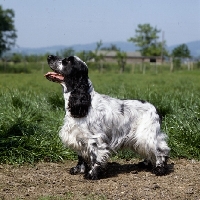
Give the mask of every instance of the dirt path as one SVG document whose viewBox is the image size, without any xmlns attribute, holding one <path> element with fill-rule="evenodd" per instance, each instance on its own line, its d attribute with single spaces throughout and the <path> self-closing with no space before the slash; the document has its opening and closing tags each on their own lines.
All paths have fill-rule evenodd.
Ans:
<svg viewBox="0 0 200 200">
<path fill-rule="evenodd" d="M 200 162 L 182 159 L 180 160 L 169 160 L 169 166 L 172 170 L 168 175 L 160 177 L 156 176 L 148 171 L 139 169 L 137 160 L 128 161 L 122 160 L 116 162 L 109 163 L 107 171 L 106 177 L 97 181 L 84 180 L 83 175 L 69 175 L 68 170 L 77 163 L 74 161 L 68 161 L 64 163 L 38 163 L 35 167 L 27 166 L 21 166 L 19 167 L 7 165 L 0 165 L 0 200 L 23 199 L 49 199 L 58 200 L 69 199 L 85 199 L 89 200 L 104 199 L 134 199 L 155 199 L 153 200 L 166 199 L 184 199 L 200 200 Z"/>
</svg>

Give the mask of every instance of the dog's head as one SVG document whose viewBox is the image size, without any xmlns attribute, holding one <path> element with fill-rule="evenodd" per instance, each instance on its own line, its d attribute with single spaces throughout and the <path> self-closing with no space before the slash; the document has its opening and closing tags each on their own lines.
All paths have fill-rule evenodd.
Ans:
<svg viewBox="0 0 200 200">
<path fill-rule="evenodd" d="M 70 95 L 68 104 L 68 108 L 72 116 L 76 118 L 80 118 L 86 116 L 88 112 L 89 107 L 91 103 L 91 97 L 89 91 L 90 88 L 88 74 L 88 68 L 85 62 L 84 62 L 79 58 L 75 56 L 71 56 L 67 58 L 63 59 L 60 58 L 56 56 L 51 55 L 47 57 L 47 61 L 50 67 L 54 72 L 49 72 L 45 75 L 48 80 L 59 83 L 65 87 L 65 92 L 70 92 Z"/>
<path fill-rule="evenodd" d="M 67 58 L 62 59 L 57 56 L 56 56 L 51 55 L 47 57 L 47 61 L 50 67 L 54 72 L 55 73 L 50 72 L 45 75 L 47 79 L 51 80 L 52 81 L 60 83 L 64 82 L 65 83 L 67 88 L 67 92 L 69 92 L 73 90 L 76 86 L 79 81 L 80 78 L 85 79 L 85 78 L 88 79 L 88 68 L 85 62 L 84 62 L 79 58 L 75 56 L 71 56 Z"/>
</svg>

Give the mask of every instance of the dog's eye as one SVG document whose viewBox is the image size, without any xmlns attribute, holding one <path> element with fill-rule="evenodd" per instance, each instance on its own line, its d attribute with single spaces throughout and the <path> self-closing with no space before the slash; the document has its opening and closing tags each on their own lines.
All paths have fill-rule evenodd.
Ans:
<svg viewBox="0 0 200 200">
<path fill-rule="evenodd" d="M 69 62 L 66 58 L 62 60 L 62 64 L 65 65 Z"/>
</svg>

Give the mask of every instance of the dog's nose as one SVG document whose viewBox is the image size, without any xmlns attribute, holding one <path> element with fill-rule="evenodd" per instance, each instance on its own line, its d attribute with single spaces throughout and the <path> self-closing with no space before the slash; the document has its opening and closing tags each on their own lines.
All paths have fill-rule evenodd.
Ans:
<svg viewBox="0 0 200 200">
<path fill-rule="evenodd" d="M 48 55 L 47 60 L 53 59 L 52 58 L 53 56 L 52 55 Z"/>
<path fill-rule="evenodd" d="M 52 55 L 48 55 L 47 60 L 49 62 L 55 60 L 56 60 L 56 56 Z"/>
</svg>

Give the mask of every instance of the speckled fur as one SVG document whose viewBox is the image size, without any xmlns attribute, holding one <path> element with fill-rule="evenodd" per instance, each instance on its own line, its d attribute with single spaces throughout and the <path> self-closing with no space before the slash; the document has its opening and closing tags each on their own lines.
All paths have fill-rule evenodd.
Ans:
<svg viewBox="0 0 200 200">
<path fill-rule="evenodd" d="M 61 139 L 63 144 L 77 152 L 79 156 L 79 161 L 76 167 L 72 168 L 70 171 L 71 174 L 84 173 L 86 178 L 93 179 L 98 179 L 101 172 L 105 167 L 108 160 L 111 154 L 117 152 L 119 149 L 126 148 L 133 150 L 153 165 L 154 173 L 158 175 L 163 175 L 167 172 L 165 170 L 170 149 L 166 142 L 166 134 L 160 130 L 160 119 L 155 107 L 151 104 L 147 102 L 139 100 L 121 100 L 97 93 L 94 89 L 91 82 L 88 77 L 88 69 L 86 64 L 77 57 L 73 56 L 68 58 L 64 61 L 55 56 L 49 56 L 48 59 L 49 66 L 56 72 L 62 74 L 64 77 L 64 81 L 60 83 L 63 87 L 63 92 L 64 96 L 66 113 L 63 125 L 59 133 Z M 75 116 L 71 111 L 69 103 L 72 93 L 77 95 L 76 99 L 80 106 L 75 108 Z M 83 96 L 84 108 L 82 110 L 81 106 L 81 102 L 77 98 L 81 95 Z M 77 81 L 71 85 L 69 80 L 71 78 Z M 81 87 L 82 81 L 86 86 Z M 72 73 L 74 69 L 77 73 Z M 78 86 L 79 91 L 76 92 Z"/>
</svg>

